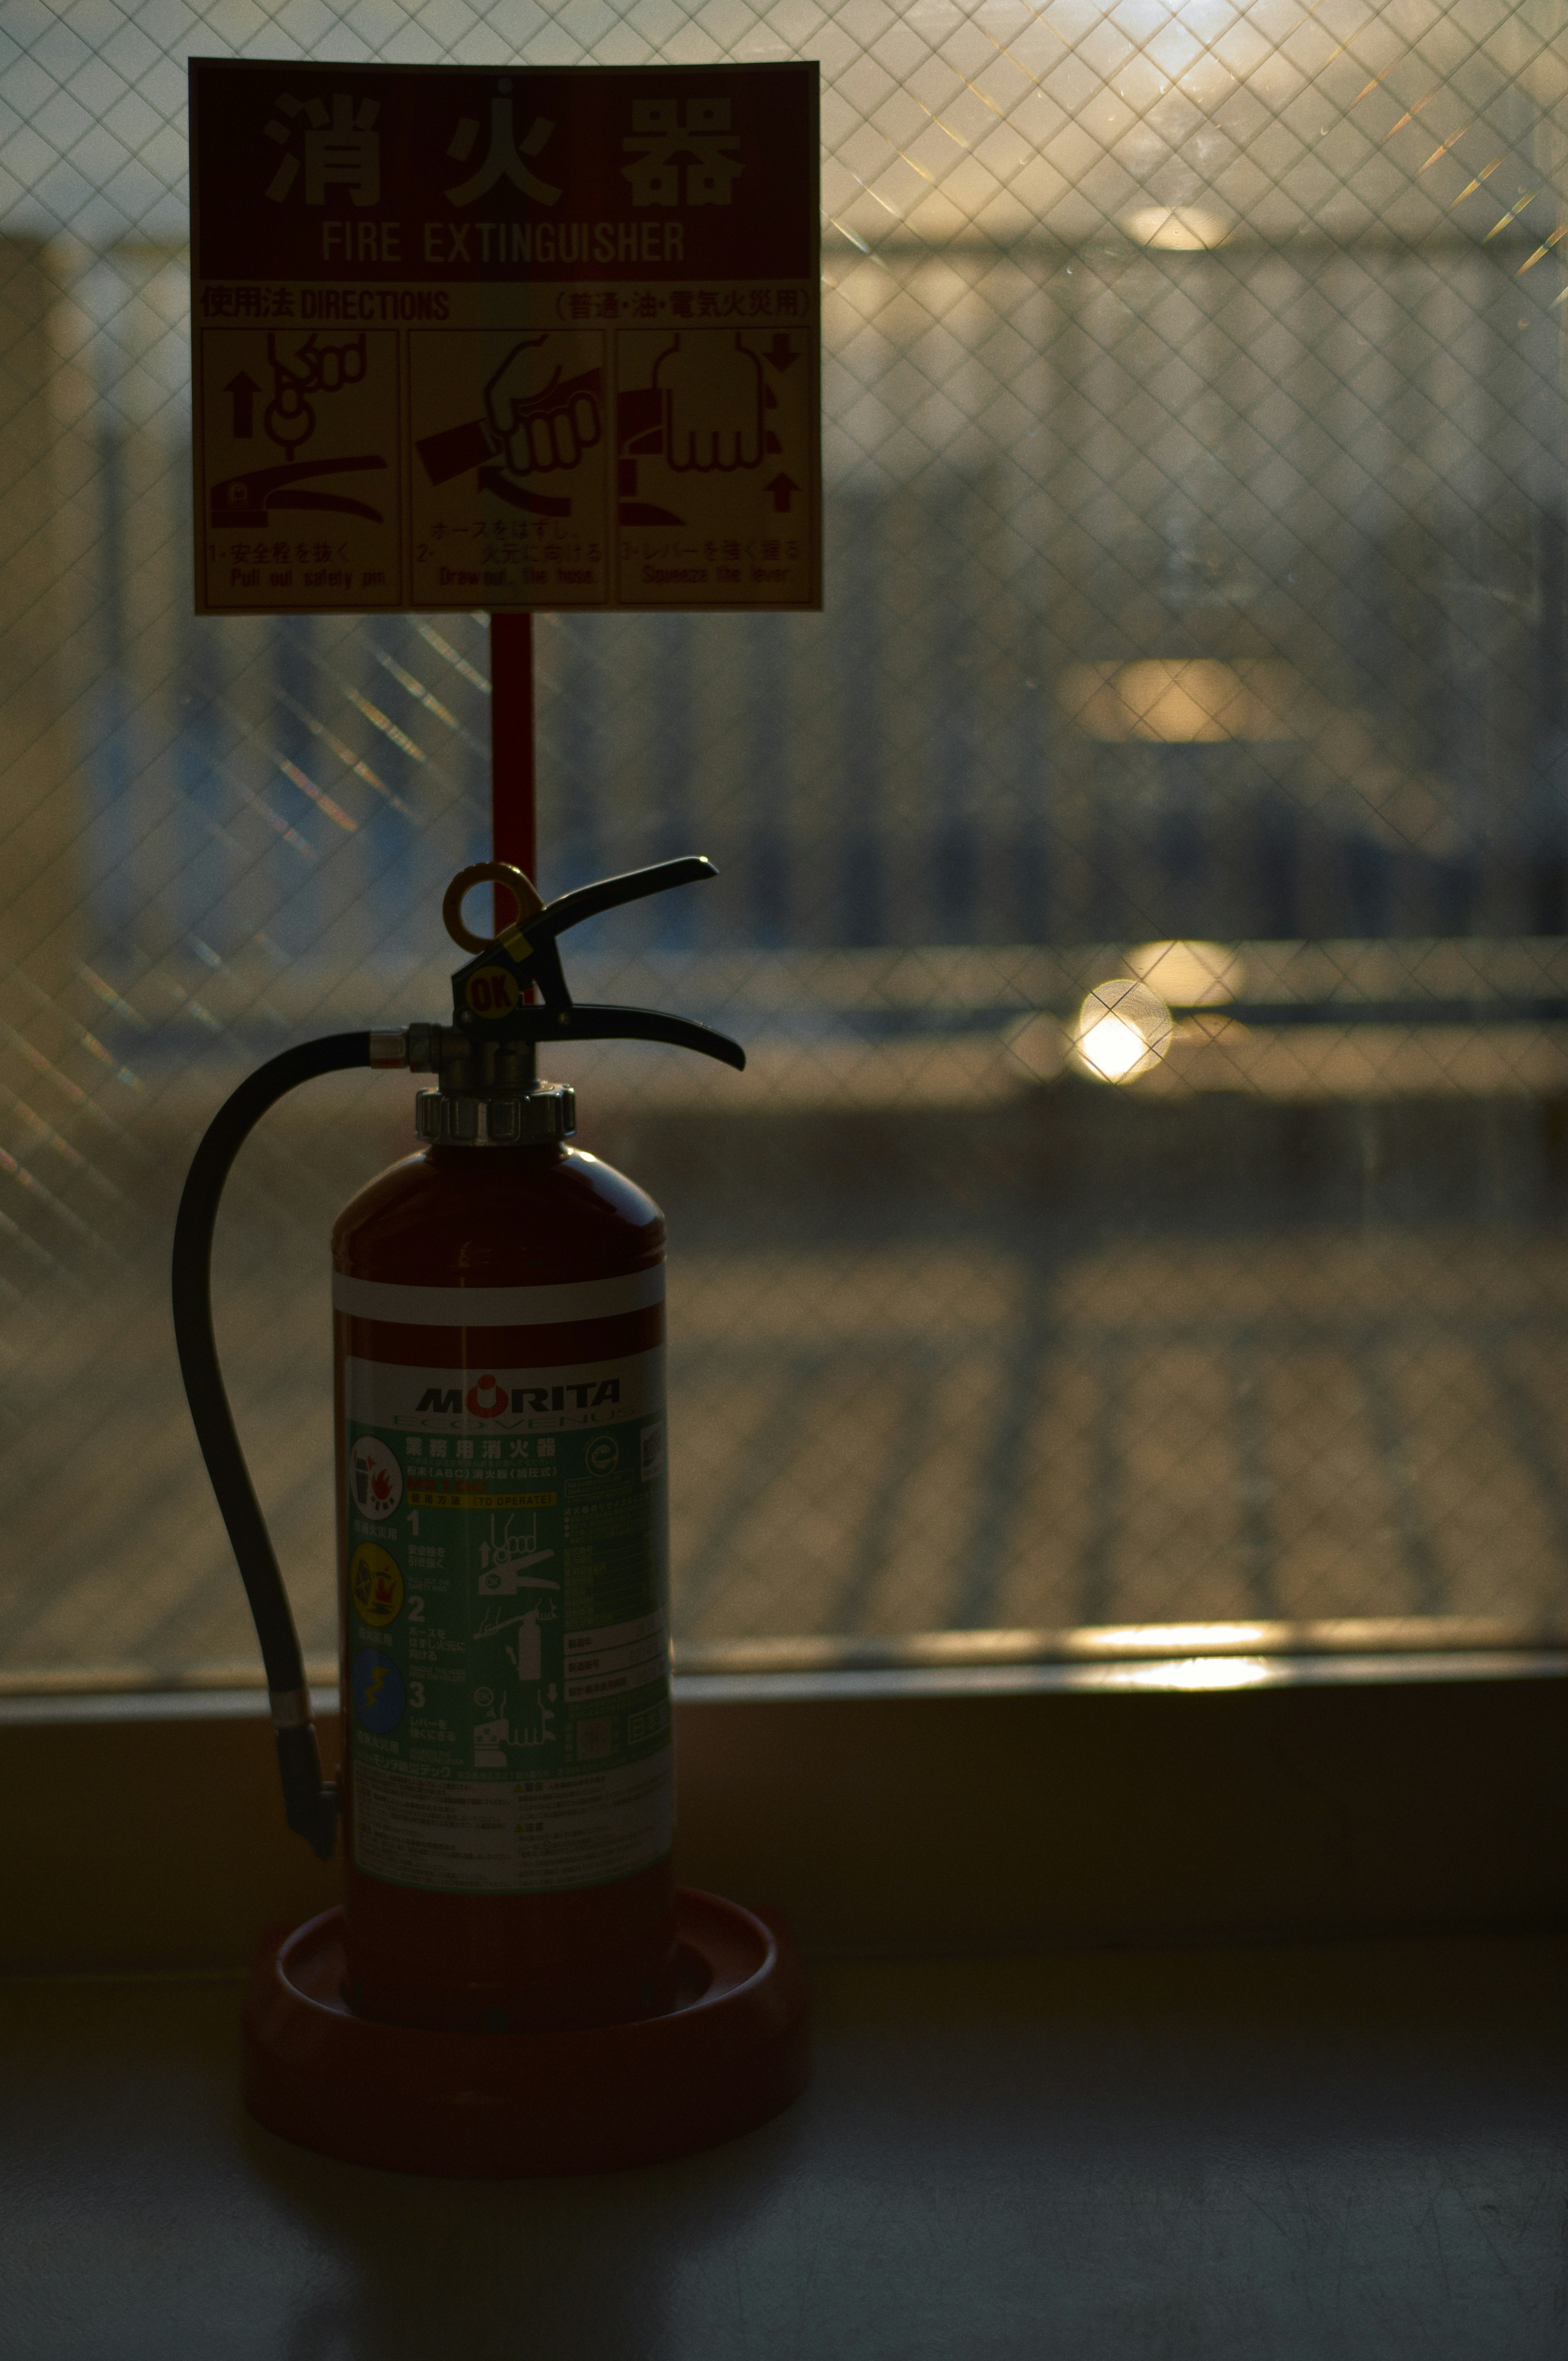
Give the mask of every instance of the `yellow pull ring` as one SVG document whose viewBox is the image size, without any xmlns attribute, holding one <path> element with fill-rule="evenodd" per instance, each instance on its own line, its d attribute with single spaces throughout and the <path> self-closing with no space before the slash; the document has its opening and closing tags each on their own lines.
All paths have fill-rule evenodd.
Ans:
<svg viewBox="0 0 1568 2361">
<path fill-rule="evenodd" d="M 443 900 L 442 917 L 448 934 L 460 948 L 471 953 L 482 952 L 501 937 L 480 937 L 463 925 L 461 906 L 468 891 L 482 883 L 499 883 L 509 889 L 517 904 L 517 917 L 512 926 L 523 923 L 544 906 L 543 900 L 524 872 L 511 864 L 499 861 L 472 864 L 459 871 L 452 879 Z"/>
</svg>

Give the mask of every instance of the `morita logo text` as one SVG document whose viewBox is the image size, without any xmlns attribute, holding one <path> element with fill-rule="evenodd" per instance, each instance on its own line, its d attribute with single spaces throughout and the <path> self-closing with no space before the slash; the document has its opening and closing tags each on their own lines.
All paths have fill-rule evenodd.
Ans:
<svg viewBox="0 0 1568 2361">
<path fill-rule="evenodd" d="M 620 1403 L 621 1390 L 619 1378 L 508 1389 L 499 1384 L 493 1374 L 486 1373 L 469 1389 L 428 1387 L 415 1405 L 415 1414 L 459 1415 L 464 1411 L 483 1419 L 498 1418 L 509 1411 L 515 1414 L 559 1412 L 570 1410 L 584 1411 Z"/>
</svg>

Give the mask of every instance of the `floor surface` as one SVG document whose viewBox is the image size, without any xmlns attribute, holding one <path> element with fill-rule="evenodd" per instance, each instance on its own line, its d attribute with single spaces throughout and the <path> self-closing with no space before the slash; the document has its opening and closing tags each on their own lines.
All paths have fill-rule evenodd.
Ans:
<svg viewBox="0 0 1568 2361">
<path fill-rule="evenodd" d="M 236 2100 L 237 1987 L 231 1982 L 30 1982 L 0 1993 L 0 2344 L 8 2361 L 423 2361 L 432 2355 L 580 2361 L 1558 2361 L 1568 2347 L 1568 1939 L 819 1965 L 816 2081 L 787 2116 L 735 2145 L 670 2167 L 597 2180 L 462 2184 L 378 2174 L 297 2153 L 248 2123 Z"/>
</svg>

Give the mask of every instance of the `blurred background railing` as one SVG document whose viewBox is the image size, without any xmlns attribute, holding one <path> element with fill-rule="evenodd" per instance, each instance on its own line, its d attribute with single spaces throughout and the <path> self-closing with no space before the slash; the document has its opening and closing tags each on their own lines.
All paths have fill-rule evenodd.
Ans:
<svg viewBox="0 0 1568 2361">
<path fill-rule="evenodd" d="M 543 886 L 699 848 L 721 881 L 584 932 L 584 986 L 707 1014 L 749 1041 L 749 1076 L 699 1075 L 657 1052 L 574 1052 L 587 1145 L 633 1170 L 673 1224 L 677 1624 L 690 1661 L 739 1662 L 799 1637 L 907 1654 L 915 1633 L 991 1632 L 992 1653 L 1139 1644 L 1151 1625 L 1266 1628 L 1310 1645 L 1557 1635 L 1568 1625 L 1568 547 L 1563 9 L 1492 6 L 1329 37 L 1310 10 L 1124 9 L 923 0 L 901 15 L 850 0 L 804 38 L 746 8 L 720 42 L 694 19 L 656 40 L 637 0 L 605 38 L 652 56 L 819 54 L 825 70 L 828 603 L 821 617 L 546 617 L 538 640 Z M 440 1015 L 444 879 L 486 849 L 488 681 L 482 617 L 196 621 L 192 616 L 181 72 L 148 10 L 115 4 L 89 29 L 47 9 L 1 67 L 0 437 L 0 1664 L 12 1681 L 218 1677 L 248 1658 L 243 1611 L 180 1404 L 160 1290 L 174 1195 L 204 1115 L 249 1063 L 311 1029 Z M 272 1120 L 242 1163 L 223 1247 L 224 1341 L 312 1645 L 331 1648 L 325 1240 L 342 1198 L 407 1142 L 405 1089 L 330 1083 Z M 478 19 L 449 50 L 394 9 L 381 49 L 340 27 L 339 55 L 503 55 Z M 191 42 L 288 53 L 258 9 Z M 590 57 L 546 10 L 522 54 Z M 1138 998 L 1083 1004 L 1110 979 L 1141 982 Z"/>
</svg>

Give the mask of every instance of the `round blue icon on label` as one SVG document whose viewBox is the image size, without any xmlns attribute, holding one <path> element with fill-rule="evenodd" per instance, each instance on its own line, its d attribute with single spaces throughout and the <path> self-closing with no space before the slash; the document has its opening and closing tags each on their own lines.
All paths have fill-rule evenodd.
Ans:
<svg viewBox="0 0 1568 2361">
<path fill-rule="evenodd" d="M 352 1659 L 350 1686 L 355 1714 L 362 1728 L 374 1734 L 387 1734 L 395 1729 L 403 1718 L 406 1702 L 405 1684 L 393 1660 L 379 1649 L 363 1648 Z"/>
</svg>

